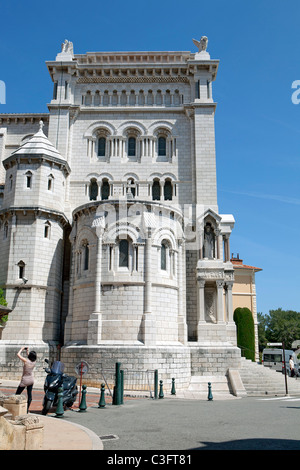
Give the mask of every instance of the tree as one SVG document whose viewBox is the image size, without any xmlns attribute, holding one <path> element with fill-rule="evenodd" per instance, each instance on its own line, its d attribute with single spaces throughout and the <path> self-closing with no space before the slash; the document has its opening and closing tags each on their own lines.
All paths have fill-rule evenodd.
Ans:
<svg viewBox="0 0 300 470">
<path fill-rule="evenodd" d="M 234 312 L 234 320 L 236 324 L 237 330 L 237 345 L 241 348 L 242 352 L 242 356 L 255 362 L 255 343 L 254 322 L 253 317 L 251 311 L 247 308 L 237 308 Z"/>
<path fill-rule="evenodd" d="M 0 305 L 5 306 L 7 306 L 7 302 L 4 296 L 4 293 L 2 289 L 0 289 Z M 5 315 L 0 318 L 0 324 L 4 325 L 8 319 L 8 315 Z"/>
<path fill-rule="evenodd" d="M 267 341 L 265 342 L 284 342 L 285 348 L 290 349 L 293 341 L 300 339 L 300 312 L 289 310 L 285 311 L 280 308 L 276 310 L 270 310 L 268 314 L 264 316 L 260 315 L 258 316 L 260 323 L 261 336 L 259 336 L 259 340 L 264 342 L 263 338 L 265 337 Z"/>
<path fill-rule="evenodd" d="M 264 348 L 268 347 L 267 346 L 268 340 L 266 336 L 266 316 L 259 312 L 257 314 L 258 326 L 257 331 L 258 329 L 258 337 L 259 351 L 262 352 Z"/>
<path fill-rule="evenodd" d="M 0 289 L 0 305 L 7 306 L 7 302 L 4 296 L 4 293 L 2 289 Z"/>
</svg>

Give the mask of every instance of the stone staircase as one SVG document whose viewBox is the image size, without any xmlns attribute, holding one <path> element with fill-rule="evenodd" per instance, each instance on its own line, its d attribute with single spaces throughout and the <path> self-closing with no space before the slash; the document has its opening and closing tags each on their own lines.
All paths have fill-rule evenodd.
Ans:
<svg viewBox="0 0 300 470">
<path fill-rule="evenodd" d="M 248 396 L 263 396 L 267 395 L 272 396 L 282 396 L 286 395 L 285 379 L 284 374 L 247 359 L 241 357 L 241 367 L 239 370 L 240 377 Z M 300 377 L 298 378 L 287 377 L 287 381 L 288 395 L 300 395 Z"/>
<path fill-rule="evenodd" d="M 285 378 L 283 374 L 247 359 L 241 357 L 241 368 L 229 371 L 227 376 L 206 375 L 202 376 L 192 376 L 190 382 L 188 389 L 189 393 L 199 394 L 204 396 L 208 394 L 208 383 L 211 383 L 212 394 L 224 397 L 234 395 L 239 397 L 254 396 L 286 396 Z M 300 396 L 300 377 L 296 378 L 287 377 L 288 396 Z"/>
<path fill-rule="evenodd" d="M 189 384 L 188 391 L 192 392 L 196 392 L 202 394 L 208 394 L 208 383 L 211 383 L 213 394 L 230 394 L 229 384 L 226 376 L 216 376 L 214 375 L 208 376 L 192 376 Z"/>
</svg>

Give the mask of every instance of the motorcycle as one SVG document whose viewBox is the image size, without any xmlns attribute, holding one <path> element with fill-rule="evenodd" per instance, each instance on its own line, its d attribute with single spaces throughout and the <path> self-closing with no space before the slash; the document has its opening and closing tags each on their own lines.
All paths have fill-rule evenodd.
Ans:
<svg viewBox="0 0 300 470">
<path fill-rule="evenodd" d="M 43 401 L 43 405 L 42 414 L 45 415 L 48 413 L 52 406 L 56 406 L 58 402 L 58 391 L 61 386 L 63 389 L 63 407 L 71 408 L 75 401 L 77 396 L 78 390 L 76 383 L 78 378 L 64 374 L 64 364 L 60 361 L 55 361 L 51 366 L 43 369 L 47 372 L 47 376 L 45 380 L 44 387 L 45 395 Z M 48 359 L 44 360 L 48 365 L 49 363 Z"/>
</svg>

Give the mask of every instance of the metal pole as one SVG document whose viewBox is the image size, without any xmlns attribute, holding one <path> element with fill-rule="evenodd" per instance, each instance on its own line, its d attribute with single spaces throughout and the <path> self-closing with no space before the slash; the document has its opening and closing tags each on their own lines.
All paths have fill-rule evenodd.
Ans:
<svg viewBox="0 0 300 470">
<path fill-rule="evenodd" d="M 159 370 L 155 369 L 154 374 L 154 399 L 157 399 L 158 397 L 158 371 Z"/>
<path fill-rule="evenodd" d="M 81 360 L 80 371 L 80 381 L 79 396 L 79 405 L 77 406 L 80 406 L 81 401 L 81 397 L 82 381 L 82 374 L 83 364 Z"/>
<path fill-rule="evenodd" d="M 119 390 L 120 394 L 120 404 L 123 404 L 124 402 L 124 371 L 122 370 L 120 370 L 120 392 Z"/>
<path fill-rule="evenodd" d="M 284 367 L 285 383 L 286 395 L 288 395 L 288 391 L 287 380 L 286 368 L 285 353 L 284 342 L 282 342 L 283 354 Z"/>
<path fill-rule="evenodd" d="M 120 383 L 121 379 L 120 374 L 120 369 L 121 363 L 117 362 L 115 366 L 115 383 L 113 400 L 113 404 L 116 405 L 120 405 L 121 403 L 121 397 L 120 388 L 121 384 Z"/>
</svg>

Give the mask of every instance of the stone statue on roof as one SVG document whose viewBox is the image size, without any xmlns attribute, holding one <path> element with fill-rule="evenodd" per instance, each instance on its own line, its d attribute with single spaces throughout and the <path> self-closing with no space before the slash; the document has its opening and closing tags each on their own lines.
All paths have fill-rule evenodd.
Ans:
<svg viewBox="0 0 300 470">
<path fill-rule="evenodd" d="M 67 40 L 66 38 L 63 44 L 62 42 L 61 50 L 62 48 L 61 52 L 64 53 L 68 53 L 73 54 L 73 44 L 72 42 Z"/>
<path fill-rule="evenodd" d="M 193 39 L 193 43 L 195 44 L 198 49 L 198 52 L 206 51 L 208 43 L 208 38 L 206 36 L 202 36 L 200 40 L 200 41 Z"/>
</svg>

